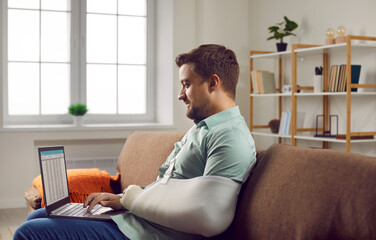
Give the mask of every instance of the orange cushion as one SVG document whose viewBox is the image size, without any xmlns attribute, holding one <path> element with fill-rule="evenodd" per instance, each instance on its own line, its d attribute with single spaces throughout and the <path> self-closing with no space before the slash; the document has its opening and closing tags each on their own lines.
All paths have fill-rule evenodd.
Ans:
<svg viewBox="0 0 376 240">
<path fill-rule="evenodd" d="M 116 181 L 120 179 L 120 175 L 118 174 L 115 176 L 111 176 L 104 170 L 100 170 L 96 168 L 90 169 L 71 169 L 67 170 L 68 185 L 69 189 L 70 201 L 75 202 L 83 203 L 89 194 L 95 192 L 105 192 L 114 193 L 110 185 L 110 181 Z M 37 188 L 41 195 L 43 196 L 43 189 L 40 175 L 33 180 L 33 186 Z M 41 207 L 44 207 L 44 200 L 42 197 Z"/>
</svg>

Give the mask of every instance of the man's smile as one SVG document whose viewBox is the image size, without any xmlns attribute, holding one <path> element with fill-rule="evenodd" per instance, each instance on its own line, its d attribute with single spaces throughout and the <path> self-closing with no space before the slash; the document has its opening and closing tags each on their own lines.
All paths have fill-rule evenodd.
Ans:
<svg viewBox="0 0 376 240">
<path fill-rule="evenodd" d="M 184 104 L 188 107 L 190 105 L 190 101 L 189 100 L 185 98 L 186 99 L 183 99 Z"/>
</svg>

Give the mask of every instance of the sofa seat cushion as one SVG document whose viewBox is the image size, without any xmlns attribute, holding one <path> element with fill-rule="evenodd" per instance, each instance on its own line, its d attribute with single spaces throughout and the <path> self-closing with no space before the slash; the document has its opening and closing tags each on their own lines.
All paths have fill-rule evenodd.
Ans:
<svg viewBox="0 0 376 240">
<path fill-rule="evenodd" d="M 376 239 L 376 158 L 332 150 L 314 149 L 275 144 L 265 151 L 261 157 L 252 175 L 244 185 L 240 195 L 235 219 L 227 234 L 235 239 L 300 239 L 304 240 L 315 239 Z"/>
<path fill-rule="evenodd" d="M 119 156 L 117 164 L 117 168 L 121 175 L 121 187 L 123 191 L 130 184 L 141 186 L 146 186 L 155 181 L 158 176 L 158 169 L 166 160 L 173 149 L 174 143 L 181 140 L 185 133 L 177 132 L 155 132 L 133 131 L 128 137 Z"/>
</svg>

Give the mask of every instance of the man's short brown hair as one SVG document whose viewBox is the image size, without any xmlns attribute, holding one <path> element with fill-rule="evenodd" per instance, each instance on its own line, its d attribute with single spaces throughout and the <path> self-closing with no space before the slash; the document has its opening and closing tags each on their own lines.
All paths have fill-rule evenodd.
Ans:
<svg viewBox="0 0 376 240">
<path fill-rule="evenodd" d="M 181 54 L 176 57 L 175 61 L 178 67 L 180 67 L 185 64 L 189 63 L 193 64 L 194 69 L 193 70 L 202 77 L 204 81 L 208 79 L 212 74 L 217 74 L 221 80 L 224 90 L 230 94 L 228 95 L 235 99 L 236 90 L 236 86 L 238 81 L 239 73 L 239 65 L 237 61 L 235 53 L 231 50 L 221 45 L 211 44 L 206 44 L 192 50 L 190 52 Z"/>
</svg>

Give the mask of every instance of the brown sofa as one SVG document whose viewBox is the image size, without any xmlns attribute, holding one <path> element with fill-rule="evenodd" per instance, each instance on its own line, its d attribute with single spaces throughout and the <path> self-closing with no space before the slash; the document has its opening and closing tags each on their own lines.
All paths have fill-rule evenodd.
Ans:
<svg viewBox="0 0 376 240">
<path fill-rule="evenodd" d="M 251 176 L 244 184 L 240 193 L 235 217 L 230 227 L 222 234 L 214 239 L 290 239 L 376 239 L 376 158 L 331 150 L 314 149 L 278 144 L 274 144 L 266 150 L 257 152 L 258 163 Z M 135 131 L 128 138 L 119 157 L 117 167 L 121 175 L 121 185 L 118 189 L 123 189 L 130 184 L 145 186 L 155 180 L 159 168 L 173 148 L 173 143 L 181 139 L 184 133 L 152 132 Z M 25 197 L 28 205 L 32 206 L 40 198 L 33 188 L 26 190 Z"/>
</svg>

